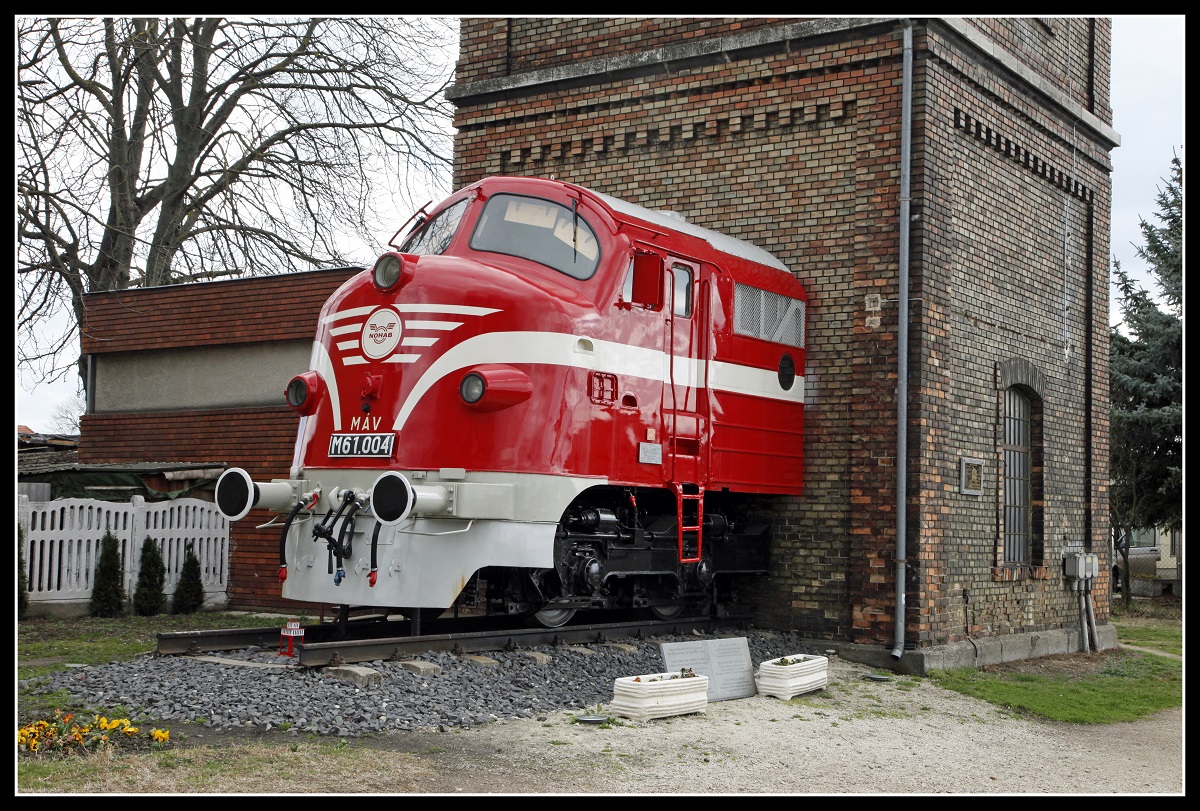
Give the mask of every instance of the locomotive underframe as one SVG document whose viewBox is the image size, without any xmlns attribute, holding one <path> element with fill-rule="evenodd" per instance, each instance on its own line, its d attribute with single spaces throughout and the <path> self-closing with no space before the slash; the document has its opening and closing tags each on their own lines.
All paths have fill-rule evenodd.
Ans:
<svg viewBox="0 0 1200 811">
<path fill-rule="evenodd" d="M 703 516 L 701 539 L 693 532 L 679 533 L 679 509 L 672 493 L 652 489 L 599 487 L 582 494 L 567 510 L 554 535 L 554 567 L 534 569 L 489 567 L 476 576 L 485 583 L 486 613 L 531 616 L 546 625 L 562 624 L 577 610 L 648 609 L 663 619 L 690 613 L 722 614 L 736 599 L 733 586 L 735 575 L 766 574 L 769 561 L 769 525 L 744 521 L 742 499 L 730 493 L 710 494 Z M 681 541 L 687 558 L 695 557 L 699 539 L 699 561 L 680 562 Z M 684 526 L 695 526 L 695 517 L 684 514 Z M 468 590 L 468 599 L 477 596 L 478 581 Z"/>
</svg>

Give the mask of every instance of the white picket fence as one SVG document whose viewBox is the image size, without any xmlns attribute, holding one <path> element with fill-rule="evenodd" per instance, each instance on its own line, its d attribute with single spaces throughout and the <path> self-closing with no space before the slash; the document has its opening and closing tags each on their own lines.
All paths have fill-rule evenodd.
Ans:
<svg viewBox="0 0 1200 811">
<path fill-rule="evenodd" d="M 189 544 L 199 561 L 206 609 L 225 607 L 227 600 L 230 542 L 229 523 L 213 503 L 189 498 L 147 503 L 143 497 L 135 496 L 127 504 L 85 499 L 63 499 L 47 502 L 30 502 L 26 496 L 18 496 L 18 517 L 24 533 L 24 559 L 30 615 L 83 616 L 87 613 L 94 583 L 95 571 L 105 533 L 111 531 L 118 542 L 125 593 L 131 601 L 137 585 L 142 544 L 148 536 L 159 545 L 166 570 L 164 589 L 168 609 L 181 575 Z"/>
</svg>

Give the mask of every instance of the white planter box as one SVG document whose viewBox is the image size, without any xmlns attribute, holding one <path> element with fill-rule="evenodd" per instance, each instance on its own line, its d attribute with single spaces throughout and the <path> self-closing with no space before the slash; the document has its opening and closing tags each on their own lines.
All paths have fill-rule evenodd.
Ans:
<svg viewBox="0 0 1200 811">
<path fill-rule="evenodd" d="M 614 697 L 607 709 L 611 714 L 635 720 L 648 720 L 676 715 L 707 712 L 708 677 L 703 675 L 682 677 L 677 673 L 659 673 L 617 678 L 614 683 Z"/>
<path fill-rule="evenodd" d="M 755 682 L 758 693 L 786 700 L 801 694 L 826 688 L 828 681 L 828 658 L 822 656 L 794 655 L 766 661 L 761 663 L 755 677 Z M 784 659 L 790 664 L 779 664 Z"/>
</svg>

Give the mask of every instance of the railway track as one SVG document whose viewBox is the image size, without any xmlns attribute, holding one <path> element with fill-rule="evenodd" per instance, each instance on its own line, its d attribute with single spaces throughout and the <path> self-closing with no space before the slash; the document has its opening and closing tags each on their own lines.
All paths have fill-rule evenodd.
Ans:
<svg viewBox="0 0 1200 811">
<path fill-rule="evenodd" d="M 444 651 L 461 653 L 528 648 L 566 644 L 581 644 L 692 633 L 744 629 L 750 625 L 749 615 L 731 615 L 718 618 L 702 617 L 665 620 L 636 619 L 606 623 L 570 625 L 552 629 L 541 627 L 513 628 L 492 627 L 482 618 L 440 620 L 427 624 L 430 633 L 415 633 L 408 620 L 353 621 L 345 624 L 326 623 L 304 626 L 303 640 L 293 646 L 295 664 L 306 667 L 333 666 L 368 661 L 407 658 L 427 651 Z M 273 648 L 280 643 L 280 629 L 251 628 L 158 633 L 156 653 L 160 655 L 192 655 L 251 647 Z"/>
</svg>

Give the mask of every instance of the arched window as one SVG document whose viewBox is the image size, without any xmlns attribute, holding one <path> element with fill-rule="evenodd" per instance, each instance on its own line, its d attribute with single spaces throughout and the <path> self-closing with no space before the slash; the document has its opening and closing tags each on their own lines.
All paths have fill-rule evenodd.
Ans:
<svg viewBox="0 0 1200 811">
<path fill-rule="evenodd" d="M 1040 567 L 1045 565 L 1044 518 L 1044 493 L 1043 402 L 1041 393 L 1045 390 L 1044 377 L 1036 365 L 1024 359 L 1014 358 L 998 364 L 998 387 L 1002 400 L 1001 426 L 998 434 L 1000 474 L 999 479 L 1000 535 L 997 552 L 998 564 L 1004 567 Z"/>
<path fill-rule="evenodd" d="M 1032 486 L 1031 405 L 1029 399 L 1016 386 L 1005 390 L 1003 439 L 1001 447 L 1003 466 L 1003 563 L 1029 563 L 1031 559 L 1032 507 Z"/>
</svg>

